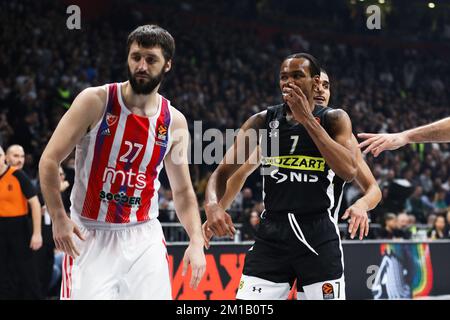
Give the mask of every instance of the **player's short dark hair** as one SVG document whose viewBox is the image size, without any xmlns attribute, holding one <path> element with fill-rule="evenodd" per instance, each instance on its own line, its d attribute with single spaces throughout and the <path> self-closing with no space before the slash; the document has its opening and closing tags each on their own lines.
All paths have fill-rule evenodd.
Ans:
<svg viewBox="0 0 450 320">
<path fill-rule="evenodd" d="M 156 25 L 143 25 L 138 27 L 129 34 L 127 41 L 127 56 L 133 42 L 136 41 L 139 46 L 148 47 L 160 46 L 162 50 L 163 55 L 166 61 L 167 61 L 173 58 L 175 51 L 175 43 L 174 39 L 170 33 L 166 30 Z"/>
<path fill-rule="evenodd" d="M 320 72 L 321 68 L 319 63 L 317 59 L 313 56 L 307 53 L 296 53 L 288 56 L 282 61 L 284 61 L 288 59 L 295 59 L 304 58 L 310 61 L 310 71 L 311 77 L 318 76 L 320 76 Z"/>
</svg>

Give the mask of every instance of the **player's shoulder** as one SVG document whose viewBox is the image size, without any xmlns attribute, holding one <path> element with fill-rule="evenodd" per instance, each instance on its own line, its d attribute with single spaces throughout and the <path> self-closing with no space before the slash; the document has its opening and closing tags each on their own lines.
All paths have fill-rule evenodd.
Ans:
<svg viewBox="0 0 450 320">
<path fill-rule="evenodd" d="M 172 120 L 172 122 L 176 121 L 174 122 L 186 121 L 186 117 L 185 116 L 179 109 L 171 104 L 170 103 L 169 108 Z"/>
<path fill-rule="evenodd" d="M 274 112 L 279 111 L 284 109 L 284 104 L 277 104 L 275 105 L 271 105 L 267 107 L 265 111 L 268 112 L 266 111 L 270 112 Z"/>
<path fill-rule="evenodd" d="M 107 90 L 107 86 L 103 86 L 90 87 L 86 88 L 79 93 L 76 99 L 81 100 L 84 102 L 89 102 L 90 105 L 95 104 L 93 105 L 103 106 L 106 102 L 106 101 L 108 94 Z"/>
<path fill-rule="evenodd" d="M 89 122 L 91 127 L 95 124 L 100 120 L 103 115 L 104 110 L 106 105 L 108 95 L 107 86 L 89 87 L 81 91 L 77 96 L 73 102 L 69 110 L 73 116 L 80 120 Z"/>
<path fill-rule="evenodd" d="M 332 122 L 338 122 L 340 121 L 349 119 L 349 116 L 346 111 L 340 108 L 326 107 L 324 110 L 326 111 L 326 115 L 327 119 L 328 120 Z"/>
<path fill-rule="evenodd" d="M 327 107 L 323 110 L 326 112 L 324 116 L 325 116 L 325 126 L 333 131 L 337 130 L 339 128 L 343 129 L 341 128 L 347 127 L 351 125 L 351 121 L 349 116 L 346 111 L 340 108 Z"/>
<path fill-rule="evenodd" d="M 180 110 L 173 106 L 174 105 L 169 104 L 170 117 L 171 117 L 170 123 L 171 131 L 178 129 L 187 129 L 188 125 L 187 120 L 185 116 Z"/>
</svg>

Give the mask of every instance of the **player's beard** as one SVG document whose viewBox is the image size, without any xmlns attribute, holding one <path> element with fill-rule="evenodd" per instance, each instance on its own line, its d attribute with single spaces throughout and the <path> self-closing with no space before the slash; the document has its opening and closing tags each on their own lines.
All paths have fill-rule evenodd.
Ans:
<svg viewBox="0 0 450 320">
<path fill-rule="evenodd" d="M 133 90 L 136 94 L 148 95 L 149 94 L 160 84 L 164 77 L 164 67 L 158 75 L 154 77 L 146 73 L 139 73 L 146 76 L 147 80 L 146 81 L 142 79 L 136 79 L 136 73 L 132 74 L 130 69 L 131 68 L 127 67 L 128 75 L 128 79 Z"/>
</svg>

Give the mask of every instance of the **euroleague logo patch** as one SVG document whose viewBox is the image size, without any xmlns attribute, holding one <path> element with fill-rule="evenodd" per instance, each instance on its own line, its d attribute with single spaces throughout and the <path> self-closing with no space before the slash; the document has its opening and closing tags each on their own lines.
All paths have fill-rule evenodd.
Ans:
<svg viewBox="0 0 450 320">
<path fill-rule="evenodd" d="M 333 285 L 330 283 L 324 283 L 322 286 L 323 298 L 324 300 L 333 299 L 334 299 L 334 292 Z"/>
<path fill-rule="evenodd" d="M 162 124 L 163 125 L 159 125 L 157 132 L 158 130 L 158 139 L 162 140 L 166 140 L 167 130 L 168 129 L 166 125 Z"/>
</svg>

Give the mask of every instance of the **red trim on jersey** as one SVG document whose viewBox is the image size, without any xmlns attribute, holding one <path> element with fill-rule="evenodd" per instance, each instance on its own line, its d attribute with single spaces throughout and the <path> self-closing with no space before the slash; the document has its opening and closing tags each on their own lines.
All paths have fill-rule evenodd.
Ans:
<svg viewBox="0 0 450 320">
<path fill-rule="evenodd" d="M 156 122 L 154 137 L 155 137 L 155 141 L 153 147 L 153 152 L 148 166 L 146 170 L 146 188 L 142 191 L 141 196 L 142 202 L 140 208 L 136 211 L 137 221 L 145 221 L 149 219 L 149 213 L 151 206 L 151 201 L 154 195 L 155 190 L 154 183 L 157 178 L 157 168 L 161 162 L 163 158 L 166 148 L 156 142 L 161 142 L 158 138 L 158 131 L 161 126 L 166 126 L 167 129 L 170 119 L 170 115 L 169 111 L 168 100 L 162 97 L 160 113 Z M 164 142 L 168 144 L 168 138 Z M 169 132 L 166 132 L 167 136 L 168 137 Z"/>
<path fill-rule="evenodd" d="M 65 254 L 62 263 L 62 269 L 61 286 L 61 297 L 62 299 L 65 298 L 65 286 L 66 288 L 65 281 L 65 273 L 66 275 L 65 266 L 65 261 L 66 257 Z"/>
<path fill-rule="evenodd" d="M 70 255 L 69 257 L 69 265 L 68 280 L 69 278 L 68 285 L 68 296 L 69 300 L 71 298 L 72 288 L 72 275 L 73 259 Z"/>
<path fill-rule="evenodd" d="M 96 136 L 93 159 L 91 165 L 90 174 L 88 182 L 86 194 L 81 215 L 86 218 L 97 220 L 101 202 L 99 197 L 103 186 L 103 178 L 104 170 L 107 166 L 114 139 L 115 134 L 117 130 L 120 118 L 121 110 L 117 95 L 117 88 L 119 84 L 116 83 L 108 85 L 108 104 L 101 124 Z M 111 126 L 108 125 L 107 116 L 109 115 L 117 116 L 118 120 Z"/>
<path fill-rule="evenodd" d="M 127 118 L 119 152 L 116 161 L 116 172 L 120 171 L 125 173 L 124 180 L 118 176 L 114 184 L 111 185 L 110 191 L 113 195 L 120 194 L 126 194 L 127 198 L 133 197 L 136 188 L 136 184 L 138 184 L 137 177 L 139 173 L 139 168 L 145 154 L 149 133 L 150 122 L 148 118 L 139 116 L 130 113 Z M 131 205 L 127 203 L 119 203 L 113 200 L 109 202 L 106 219 L 106 222 L 113 223 L 126 223 L 130 222 Z M 129 162 L 120 161 L 121 158 L 128 153 L 126 158 Z M 142 145 L 140 151 L 136 144 Z"/>
<path fill-rule="evenodd" d="M 71 268 L 73 261 L 72 257 L 71 257 L 66 254 L 64 254 L 64 258 L 62 264 L 63 270 L 61 288 L 61 297 L 65 299 L 66 299 L 70 298 L 71 278 Z"/>
</svg>

